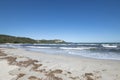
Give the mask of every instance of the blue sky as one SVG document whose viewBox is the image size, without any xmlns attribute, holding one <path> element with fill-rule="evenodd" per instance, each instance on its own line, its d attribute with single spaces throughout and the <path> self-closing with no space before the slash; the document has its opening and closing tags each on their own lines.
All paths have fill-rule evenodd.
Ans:
<svg viewBox="0 0 120 80">
<path fill-rule="evenodd" d="M 21 36 L 28 37 L 36 39 L 62 39 L 66 41 L 75 42 L 120 42 L 120 0 L 0 0 L 0 34 L 6 34 L 16 36 Z"/>
</svg>

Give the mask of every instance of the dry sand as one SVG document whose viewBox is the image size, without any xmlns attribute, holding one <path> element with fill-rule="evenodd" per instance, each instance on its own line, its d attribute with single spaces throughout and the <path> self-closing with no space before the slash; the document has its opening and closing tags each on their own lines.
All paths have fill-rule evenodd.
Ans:
<svg viewBox="0 0 120 80">
<path fill-rule="evenodd" d="M 120 80 L 120 61 L 118 60 L 104 60 L 94 59 L 79 57 L 63 55 L 57 55 L 38 53 L 39 52 L 26 51 L 22 49 L 15 49 L 1 48 L 0 57 L 0 80 Z"/>
</svg>

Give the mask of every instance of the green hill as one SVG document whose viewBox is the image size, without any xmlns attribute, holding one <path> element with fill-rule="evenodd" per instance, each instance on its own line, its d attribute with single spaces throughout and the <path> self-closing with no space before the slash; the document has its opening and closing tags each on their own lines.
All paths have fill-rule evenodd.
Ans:
<svg viewBox="0 0 120 80">
<path fill-rule="evenodd" d="M 0 33 L 0 43 L 36 43 L 43 44 L 41 43 L 48 44 L 52 44 L 56 43 L 54 44 L 61 43 L 65 43 L 65 41 L 57 39 L 51 40 L 35 40 L 30 38 L 22 37 L 18 37 L 7 35 L 1 35 Z"/>
<path fill-rule="evenodd" d="M 6 35 L 0 35 L 0 43 L 36 43 L 36 40 L 24 37 L 18 37 Z"/>
<path fill-rule="evenodd" d="M 45 43 L 48 44 L 46 43 L 50 44 L 48 43 L 53 44 L 55 43 L 56 44 L 67 43 L 63 40 L 58 39 L 50 40 L 46 40 L 42 39 L 44 40 L 37 40 L 38 43 Z"/>
</svg>

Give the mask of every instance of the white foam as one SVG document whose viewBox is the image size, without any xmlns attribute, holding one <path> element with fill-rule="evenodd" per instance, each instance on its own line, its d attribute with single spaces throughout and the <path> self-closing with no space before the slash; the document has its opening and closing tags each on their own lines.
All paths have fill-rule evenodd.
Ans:
<svg viewBox="0 0 120 80">
<path fill-rule="evenodd" d="M 42 47 L 38 46 L 40 47 L 36 46 L 27 46 L 25 47 L 32 48 L 53 48 L 51 47 Z"/>
<path fill-rule="evenodd" d="M 106 44 L 102 44 L 103 47 L 112 48 L 117 48 L 117 45 L 112 45 Z"/>
<path fill-rule="evenodd" d="M 84 50 L 94 48 L 96 47 L 75 47 L 77 48 L 69 47 L 60 47 L 60 49 L 64 49 L 73 50 Z"/>
<path fill-rule="evenodd" d="M 107 59 L 120 60 L 120 55 L 116 54 L 111 52 L 112 53 L 106 53 L 94 52 L 82 51 L 80 52 L 68 51 L 68 54 L 77 55 L 91 58 L 102 59 Z"/>
</svg>

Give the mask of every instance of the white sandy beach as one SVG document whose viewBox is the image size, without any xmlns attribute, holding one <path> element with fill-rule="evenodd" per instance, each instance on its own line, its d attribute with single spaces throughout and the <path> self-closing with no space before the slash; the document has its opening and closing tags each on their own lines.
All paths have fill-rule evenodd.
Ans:
<svg viewBox="0 0 120 80">
<path fill-rule="evenodd" d="M 104 60 L 94 59 L 79 57 L 63 55 L 44 54 L 42 53 L 34 52 L 30 51 L 26 51 L 22 49 L 4 48 L 0 48 L 0 50 L 3 52 L 0 52 L 5 54 L 1 55 L 0 56 L 0 80 L 120 80 L 120 61 L 118 60 Z M 3 55 L 6 54 L 8 55 Z"/>
</svg>

